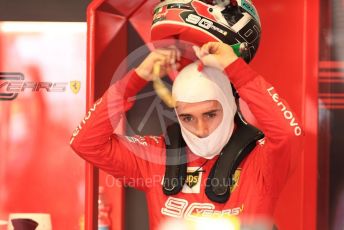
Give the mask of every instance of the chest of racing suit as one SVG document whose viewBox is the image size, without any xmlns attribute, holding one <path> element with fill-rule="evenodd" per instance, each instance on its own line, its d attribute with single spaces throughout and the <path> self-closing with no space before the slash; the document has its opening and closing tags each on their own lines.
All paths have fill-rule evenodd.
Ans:
<svg viewBox="0 0 344 230">
<path fill-rule="evenodd" d="M 272 85 L 266 82 L 264 78 L 251 69 L 243 60 L 239 59 L 224 69 L 230 80 L 257 120 L 259 129 L 264 132 L 265 138 L 259 142 L 249 155 L 242 161 L 233 176 L 234 182 L 231 188 L 231 194 L 229 200 L 222 204 L 214 202 L 208 199 L 205 193 L 206 181 L 210 171 L 216 161 L 217 157 L 210 160 L 197 157 L 187 148 L 188 168 L 187 180 L 181 192 L 172 196 L 164 195 L 162 188 L 162 181 L 165 174 L 166 150 L 164 136 L 123 136 L 113 132 L 125 114 L 133 105 L 135 96 L 147 83 L 133 71 L 111 86 L 103 96 L 93 104 L 82 121 L 73 133 L 70 142 L 71 146 L 76 153 L 84 159 L 117 178 L 126 185 L 142 190 L 146 193 L 149 215 L 150 229 L 156 229 L 165 218 L 184 218 L 192 221 L 199 216 L 215 216 L 235 215 L 245 221 L 253 223 L 259 218 L 271 218 L 280 192 L 297 160 L 301 150 L 302 133 L 300 124 L 286 102 L 281 98 Z"/>
</svg>

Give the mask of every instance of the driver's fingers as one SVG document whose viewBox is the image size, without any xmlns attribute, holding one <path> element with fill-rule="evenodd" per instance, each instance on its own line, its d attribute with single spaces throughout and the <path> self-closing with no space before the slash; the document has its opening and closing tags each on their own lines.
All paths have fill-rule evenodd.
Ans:
<svg viewBox="0 0 344 230">
<path fill-rule="evenodd" d="M 169 61 L 169 56 L 166 55 L 161 53 L 155 52 L 153 52 L 152 57 L 153 63 L 160 62 L 160 65 L 167 65 L 167 64 Z"/>
<path fill-rule="evenodd" d="M 219 43 L 217 42 L 209 42 L 205 44 L 201 47 L 200 53 L 201 57 L 208 54 L 213 54 L 217 52 L 219 45 Z"/>
</svg>

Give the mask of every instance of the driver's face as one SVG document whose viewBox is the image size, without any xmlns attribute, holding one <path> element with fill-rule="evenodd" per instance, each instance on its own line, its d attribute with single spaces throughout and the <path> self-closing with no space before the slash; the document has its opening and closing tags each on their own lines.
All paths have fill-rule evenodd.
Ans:
<svg viewBox="0 0 344 230">
<path fill-rule="evenodd" d="M 218 101 L 214 100 L 209 100 L 207 101 L 199 102 L 195 103 L 177 102 L 177 108 L 176 106 L 177 115 L 180 121 L 185 128 L 192 133 L 197 136 L 201 138 L 207 137 L 210 134 L 218 127 L 222 120 L 223 116 L 223 110 L 221 105 Z"/>
</svg>

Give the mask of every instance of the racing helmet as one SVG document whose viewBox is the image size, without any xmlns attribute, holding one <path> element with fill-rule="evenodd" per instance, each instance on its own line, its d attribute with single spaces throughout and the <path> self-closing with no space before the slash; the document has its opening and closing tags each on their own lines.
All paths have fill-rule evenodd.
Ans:
<svg viewBox="0 0 344 230">
<path fill-rule="evenodd" d="M 154 9 L 154 15 L 151 30 L 151 37 L 152 41 L 172 38 L 189 42 L 199 46 L 211 41 L 223 42 L 231 46 L 237 55 L 243 58 L 247 63 L 252 60 L 258 48 L 261 34 L 261 26 L 259 16 L 254 6 L 250 0 L 162 0 Z"/>
</svg>

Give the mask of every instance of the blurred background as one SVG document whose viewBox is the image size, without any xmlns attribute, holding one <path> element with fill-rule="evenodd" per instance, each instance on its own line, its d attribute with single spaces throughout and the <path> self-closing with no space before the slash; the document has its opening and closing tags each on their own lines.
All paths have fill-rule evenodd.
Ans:
<svg viewBox="0 0 344 230">
<path fill-rule="evenodd" d="M 53 229 L 96 229 L 99 197 L 99 185 L 103 187 L 101 197 L 111 208 L 112 229 L 148 229 L 147 207 L 142 193 L 117 185 L 115 179 L 85 163 L 69 148 L 69 137 L 83 116 L 87 107 L 104 92 L 109 85 L 114 72 L 122 60 L 132 51 L 149 41 L 150 11 L 157 1 L 151 0 L 120 1 L 116 0 L 96 0 L 89 8 L 87 17 L 86 10 L 91 1 L 44 0 L 0 0 L 0 99 L 0 176 L 0 229 L 7 229 L 7 221 L 10 213 L 49 213 Z M 344 0 L 298 0 L 282 1 L 254 0 L 262 21 L 262 42 L 258 53 L 251 65 L 271 82 L 287 100 L 301 120 L 307 133 L 305 149 L 298 167 L 283 191 L 276 212 L 276 222 L 280 229 L 304 229 L 335 230 L 344 228 L 344 213 L 344 136 L 342 131 L 344 127 L 344 18 Z M 144 113 L 153 100 L 149 98 L 137 105 L 128 113 L 129 123 L 137 134 L 159 134 L 162 129 L 155 124 L 159 113 L 153 114 L 143 129 L 135 129 L 140 123 L 135 114 Z M 22 73 L 27 87 L 12 100 L 3 100 L 14 95 L 4 95 L 2 91 L 13 75 L 8 73 Z M 87 38 L 87 19 L 94 27 L 88 34 L 94 36 L 96 44 L 91 45 Z M 44 87 L 37 91 L 38 84 L 48 87 L 63 86 L 58 92 L 49 91 Z M 151 91 L 150 85 L 143 92 Z M 87 51 L 92 51 L 93 55 L 87 55 Z M 89 72 L 90 67 L 94 73 Z"/>
<path fill-rule="evenodd" d="M 84 114 L 86 104 L 85 100 L 86 92 L 85 84 L 86 78 L 86 7 L 89 1 L 0 1 L 0 70 L 2 77 L 7 77 L 7 73 L 18 72 L 24 74 L 24 80 L 28 85 L 49 84 L 61 84 L 64 92 L 49 92 L 44 88 L 33 92 L 33 87 L 22 90 L 14 100 L 0 100 L 0 220 L 7 221 L 10 213 L 50 213 L 53 229 L 79 229 L 84 216 L 85 206 L 85 163 L 73 153 L 68 144 L 70 135 Z M 73 81 L 80 82 L 80 87 L 73 92 Z M 0 225 L 0 229 L 6 229 L 7 225 Z"/>
</svg>

